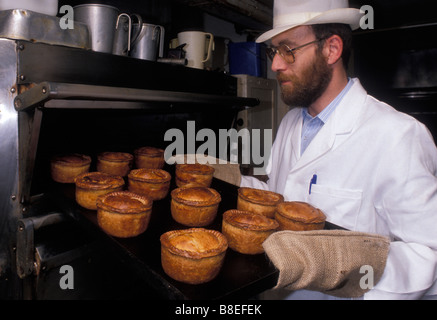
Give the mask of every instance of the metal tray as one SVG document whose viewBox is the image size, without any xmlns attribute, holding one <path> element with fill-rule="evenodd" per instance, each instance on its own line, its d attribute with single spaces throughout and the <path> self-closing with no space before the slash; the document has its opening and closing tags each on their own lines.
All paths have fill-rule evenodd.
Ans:
<svg viewBox="0 0 437 320">
<path fill-rule="evenodd" d="M 19 9 L 8 10 L 0 11 L 0 38 L 5 38 L 15 40 L 23 40 L 44 43 L 54 45 L 60 45 L 85 49 L 91 49 L 89 29 L 85 24 L 74 21 L 74 29 L 61 29 L 61 18 L 38 13 L 29 10 Z"/>
<path fill-rule="evenodd" d="M 269 260 L 265 254 L 247 255 L 236 252 L 231 249 L 227 250 L 224 264 L 218 276 L 210 282 L 198 285 L 185 284 L 172 279 L 163 271 L 160 256 L 160 235 L 167 231 L 189 228 L 178 223 L 171 218 L 170 207 L 171 196 L 169 194 L 166 198 L 153 203 L 152 216 L 147 230 L 137 237 L 124 239 L 107 236 L 112 240 L 113 244 L 124 252 L 131 268 L 152 287 L 157 299 L 180 300 L 219 300 L 242 299 L 256 299 L 257 295 L 266 290 L 270 289 L 276 285 L 279 272 Z M 217 216 L 213 223 L 204 228 L 221 231 L 222 214 L 227 210 L 236 208 L 239 188 L 214 178 L 211 187 L 218 191 L 222 197 Z M 75 205 L 74 194 L 74 185 L 63 185 L 56 188 L 58 195 L 53 198 L 64 202 L 66 198 L 70 198 L 69 208 L 64 207 L 65 211 L 82 223 L 86 221 L 96 227 L 99 232 L 104 233 L 98 226 L 96 211 L 86 210 Z M 327 222 L 324 229 L 343 229 L 338 226 Z M 174 167 L 166 165 L 165 169 L 174 177 Z M 170 190 L 175 189 L 174 179 L 172 179 Z M 62 192 L 66 197 L 59 196 Z"/>
</svg>

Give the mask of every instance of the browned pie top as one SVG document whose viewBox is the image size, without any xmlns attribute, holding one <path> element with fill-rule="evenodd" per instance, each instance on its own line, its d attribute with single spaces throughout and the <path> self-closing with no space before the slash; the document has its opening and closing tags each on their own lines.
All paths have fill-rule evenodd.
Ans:
<svg viewBox="0 0 437 320">
<path fill-rule="evenodd" d="M 75 182 L 76 186 L 81 188 L 98 190 L 99 189 L 104 189 L 117 188 L 122 186 L 125 184 L 124 179 L 120 176 L 116 176 L 108 174 L 101 172 L 87 172 L 76 177 Z"/>
<path fill-rule="evenodd" d="M 51 161 L 54 162 L 68 166 L 73 166 L 77 167 L 87 165 L 91 163 L 91 158 L 90 156 L 76 153 L 73 153 L 69 154 L 57 155 L 52 158 Z"/>
<path fill-rule="evenodd" d="M 134 154 L 137 155 L 142 155 L 150 157 L 162 157 L 164 154 L 164 150 L 162 149 L 157 148 L 148 146 L 144 146 L 146 147 L 141 147 L 135 150 L 134 149 Z"/>
<path fill-rule="evenodd" d="M 107 161 L 120 162 L 132 161 L 133 159 L 133 155 L 129 153 L 119 152 L 104 152 L 98 155 L 98 160 L 103 160 Z"/>
<path fill-rule="evenodd" d="M 238 188 L 238 195 L 243 199 L 249 202 L 269 206 L 275 206 L 279 203 L 283 202 L 285 200 L 281 194 L 270 191 L 244 187 Z"/>
<path fill-rule="evenodd" d="M 172 199 L 178 202 L 189 205 L 194 206 L 207 206 L 214 205 L 218 204 L 221 200 L 221 196 L 215 189 L 204 187 L 183 187 L 181 188 L 177 188 L 172 191 L 171 194 Z"/>
<path fill-rule="evenodd" d="M 195 259 L 199 259 L 218 255 L 226 251 L 228 247 L 227 240 L 223 234 L 217 231 L 201 228 L 192 228 L 188 229 L 169 231 L 160 236 L 161 245 L 174 254 L 185 257 Z"/>
<path fill-rule="evenodd" d="M 147 197 L 130 192 L 126 191 L 122 191 L 118 192 L 113 192 L 97 197 L 97 207 L 109 211 L 119 213 L 141 213 L 148 210 L 152 207 L 153 201 Z"/>
<path fill-rule="evenodd" d="M 169 182 L 171 179 L 171 175 L 167 171 L 160 169 L 152 169 L 140 168 L 142 169 L 137 169 L 131 170 L 128 176 L 128 179 L 147 182 L 152 183 L 160 183 Z"/>
<path fill-rule="evenodd" d="M 215 169 L 212 167 L 205 164 L 177 164 L 176 167 L 176 171 L 192 174 L 201 175 L 211 175 L 214 173 Z"/>
<path fill-rule="evenodd" d="M 288 202 L 284 202 L 278 205 L 276 209 L 277 213 L 287 218 L 306 223 L 318 223 L 323 222 L 327 219 L 325 215 L 320 209 L 316 208 L 308 203 L 304 202 L 294 201 L 290 201 Z"/>
<path fill-rule="evenodd" d="M 264 231 L 275 230 L 279 227 L 279 223 L 275 220 L 267 217 L 263 215 L 253 213 L 248 211 L 238 210 L 227 210 L 223 215 L 223 220 L 228 223 L 238 228 L 257 231 Z"/>
</svg>

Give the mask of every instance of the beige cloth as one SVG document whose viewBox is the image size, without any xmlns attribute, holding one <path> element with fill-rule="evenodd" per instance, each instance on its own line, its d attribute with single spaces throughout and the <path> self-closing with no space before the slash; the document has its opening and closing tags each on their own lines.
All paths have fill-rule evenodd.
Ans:
<svg viewBox="0 0 437 320">
<path fill-rule="evenodd" d="M 183 155 L 177 155 L 171 158 L 171 162 L 180 163 L 196 163 L 207 164 L 215 169 L 213 177 L 218 179 L 237 186 L 240 186 L 241 180 L 240 164 L 234 163 L 213 157 L 209 156 L 202 155 L 188 154 Z"/>
<path fill-rule="evenodd" d="M 228 163 L 226 164 L 210 164 L 208 165 L 212 166 L 215 170 L 213 177 L 218 179 L 234 185 L 236 186 L 240 186 L 241 180 L 240 164 Z"/>
<path fill-rule="evenodd" d="M 389 249 L 390 242 L 388 238 L 382 236 L 364 233 L 339 230 L 321 230 L 319 231 L 282 231 L 274 233 L 264 242 L 263 246 L 268 256 L 279 271 L 279 278 L 276 288 L 285 288 L 291 290 L 304 289 L 318 291 L 334 296 L 348 298 L 360 297 L 371 289 L 362 278 L 372 275 L 368 272 L 360 272 L 361 267 L 370 266 L 373 273 L 373 285 L 377 284 L 381 277 L 384 270 Z"/>
</svg>

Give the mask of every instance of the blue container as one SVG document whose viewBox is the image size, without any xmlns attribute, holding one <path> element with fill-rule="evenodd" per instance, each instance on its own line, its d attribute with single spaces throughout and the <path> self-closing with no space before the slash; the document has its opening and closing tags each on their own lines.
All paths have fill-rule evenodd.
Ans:
<svg viewBox="0 0 437 320">
<path fill-rule="evenodd" d="M 232 75 L 241 74 L 245 74 L 253 76 L 267 78 L 266 48 L 264 43 L 246 42 L 241 42 L 239 43 L 228 43 L 229 55 L 229 70 Z"/>
</svg>

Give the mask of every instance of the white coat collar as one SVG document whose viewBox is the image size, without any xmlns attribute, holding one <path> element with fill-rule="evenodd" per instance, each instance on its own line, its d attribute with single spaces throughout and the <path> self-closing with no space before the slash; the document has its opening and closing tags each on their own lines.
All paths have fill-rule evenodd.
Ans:
<svg viewBox="0 0 437 320">
<path fill-rule="evenodd" d="M 310 144 L 301 157 L 299 156 L 300 152 L 302 121 L 302 114 L 300 113 L 298 117 L 298 123 L 292 135 L 293 158 L 295 161 L 292 171 L 297 170 L 317 160 L 333 148 L 337 136 L 349 134 L 353 131 L 358 119 L 362 113 L 367 93 L 360 83 L 358 79 L 355 78 L 351 80 L 354 82 L 348 93 L 344 97 L 328 120 Z"/>
</svg>

